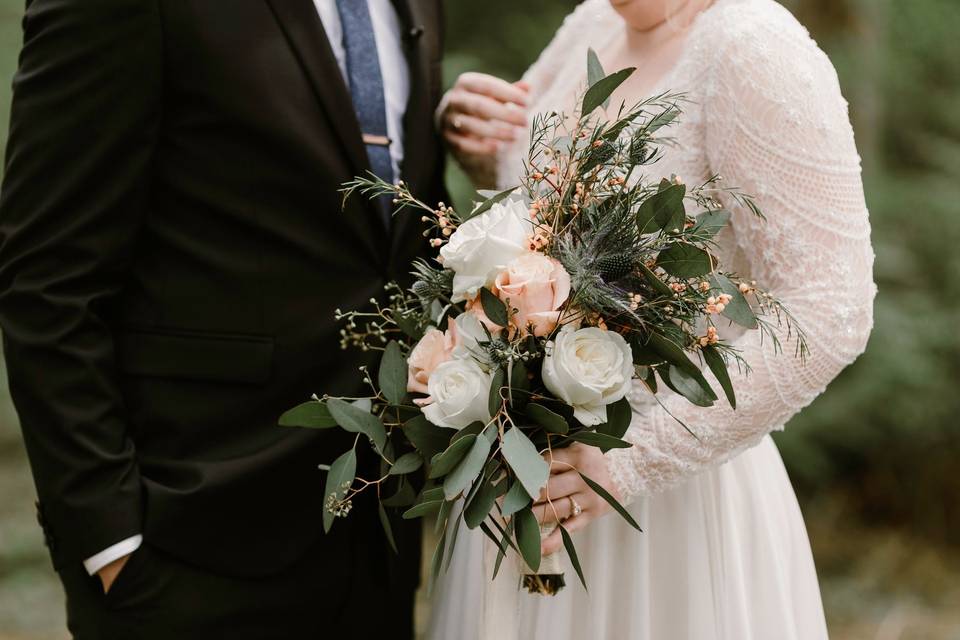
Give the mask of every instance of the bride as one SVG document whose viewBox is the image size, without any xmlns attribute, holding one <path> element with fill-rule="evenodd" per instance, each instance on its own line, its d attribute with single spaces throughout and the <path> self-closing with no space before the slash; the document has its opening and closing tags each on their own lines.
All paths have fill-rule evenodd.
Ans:
<svg viewBox="0 0 960 640">
<path fill-rule="evenodd" d="M 760 220 L 731 201 L 723 203 L 733 212 L 733 224 L 719 239 L 721 261 L 784 300 L 806 332 L 812 354 L 804 362 L 793 356 L 796 335 L 780 334 L 784 355 L 775 358 L 769 343 L 760 345 L 760 332 L 726 334 L 753 369 L 734 378 L 739 406 L 695 407 L 678 396 L 664 395 L 661 408 L 638 386 L 632 395 L 634 419 L 627 437 L 635 446 L 601 455 L 594 447 L 571 447 L 561 455 L 619 497 L 645 531 L 639 535 L 618 517 L 604 517 L 609 507 L 565 465 L 555 467 L 547 488 L 560 513 L 541 508 L 538 513 L 545 522 L 559 516 L 573 534 L 590 592 L 583 590 L 567 565 L 568 587 L 553 598 L 518 592 L 516 568 L 490 582 L 491 544 L 477 532 L 462 530 L 450 570 L 437 586 L 429 636 L 438 640 L 494 639 L 807 640 L 828 637 L 817 580 L 801 512 L 770 434 L 815 398 L 838 373 L 862 352 L 872 325 L 872 253 L 858 157 L 844 100 L 832 64 L 787 10 L 769 0 L 588 0 L 572 13 L 522 81 L 513 84 L 477 73 L 461 76 L 438 111 L 448 143 L 478 186 L 510 187 L 519 174 L 526 148 L 526 127 L 535 113 L 554 110 L 570 113 L 585 84 L 586 48 L 594 48 L 607 72 L 630 66 L 638 70 L 614 95 L 611 108 L 670 90 L 688 95 L 682 120 L 670 134 L 676 141 L 653 171 L 698 184 L 714 174 L 756 198 L 767 220 Z M 544 540 L 545 554 L 561 548 L 559 537 Z M 698 434 L 695 439 L 668 415 L 668 410 Z"/>
</svg>

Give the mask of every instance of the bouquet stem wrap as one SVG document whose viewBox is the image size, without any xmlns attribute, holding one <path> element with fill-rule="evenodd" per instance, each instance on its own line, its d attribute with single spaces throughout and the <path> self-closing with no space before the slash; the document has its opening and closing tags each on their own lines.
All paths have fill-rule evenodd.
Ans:
<svg viewBox="0 0 960 640">
<path fill-rule="evenodd" d="M 522 580 L 523 586 L 531 593 L 543 595 L 554 595 L 565 587 L 565 578 L 561 562 L 564 551 L 562 549 L 541 558 L 539 570 L 534 572 L 526 565 Z M 557 525 L 553 523 L 540 525 L 540 532 L 541 540 L 545 540 L 549 535 L 555 531 Z"/>
</svg>

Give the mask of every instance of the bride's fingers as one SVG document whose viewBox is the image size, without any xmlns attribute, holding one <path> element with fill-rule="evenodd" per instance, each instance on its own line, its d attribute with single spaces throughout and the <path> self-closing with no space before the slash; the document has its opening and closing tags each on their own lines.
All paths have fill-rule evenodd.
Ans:
<svg viewBox="0 0 960 640">
<path fill-rule="evenodd" d="M 572 506 L 568 498 L 564 497 L 565 498 L 552 500 L 551 503 L 541 503 L 533 507 L 533 512 L 537 519 L 542 524 L 546 524 L 563 521 L 572 515 Z"/>
<path fill-rule="evenodd" d="M 520 127 L 526 127 L 526 111 L 521 107 L 512 103 L 504 103 L 485 95 L 470 92 L 463 89 L 452 89 L 448 95 L 448 111 L 455 113 L 463 113 L 490 120 L 499 120 Z"/>
<path fill-rule="evenodd" d="M 455 153 L 469 155 L 474 155 L 478 156 L 495 154 L 499 148 L 499 143 L 495 140 L 484 138 L 483 139 L 459 134 L 449 131 L 447 131 L 444 136 L 447 143 Z"/>
<path fill-rule="evenodd" d="M 510 102 L 520 105 L 525 105 L 527 101 L 527 89 L 515 83 L 511 83 L 491 75 L 471 72 L 466 72 L 458 78 L 457 84 L 472 92 L 487 95 L 501 102 Z"/>
<path fill-rule="evenodd" d="M 563 544 L 562 539 L 562 534 L 559 526 L 541 542 L 541 553 L 543 557 L 559 551 Z M 562 523 L 568 533 L 572 533 L 585 527 L 591 521 L 592 517 L 585 512 L 580 515 L 570 518 Z"/>
<path fill-rule="evenodd" d="M 568 495 L 582 491 L 585 485 L 577 472 L 569 471 L 567 472 L 550 476 L 547 485 L 541 491 L 535 503 L 540 504 L 546 502 L 548 495 L 552 501 L 557 501 Z"/>
<path fill-rule="evenodd" d="M 452 128 L 461 135 L 470 135 L 480 138 L 491 138 L 511 142 L 517 139 L 516 128 L 502 121 L 486 120 L 473 116 L 464 114 L 448 113 L 446 121 L 448 129 Z"/>
</svg>

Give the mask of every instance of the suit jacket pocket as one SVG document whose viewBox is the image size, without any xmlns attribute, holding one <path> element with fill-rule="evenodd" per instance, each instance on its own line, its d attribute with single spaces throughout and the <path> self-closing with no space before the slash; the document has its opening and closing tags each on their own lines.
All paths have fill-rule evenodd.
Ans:
<svg viewBox="0 0 960 640">
<path fill-rule="evenodd" d="M 274 339 L 270 336 L 242 334 L 227 334 L 173 330 L 129 329 L 120 332 L 117 338 L 117 359 L 120 370 L 127 374 L 140 376 L 254 384 L 262 384 L 271 377 L 274 357 Z"/>
</svg>

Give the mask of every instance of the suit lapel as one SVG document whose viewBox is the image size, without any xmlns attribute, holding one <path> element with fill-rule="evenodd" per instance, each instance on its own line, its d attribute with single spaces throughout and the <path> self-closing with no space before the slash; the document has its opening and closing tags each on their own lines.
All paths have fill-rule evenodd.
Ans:
<svg viewBox="0 0 960 640">
<path fill-rule="evenodd" d="M 332 121 L 333 127 L 340 138 L 355 169 L 366 170 L 368 163 L 351 97 L 340 70 L 315 6 L 312 0 L 267 0 L 299 61 L 315 92 Z"/>
</svg>

